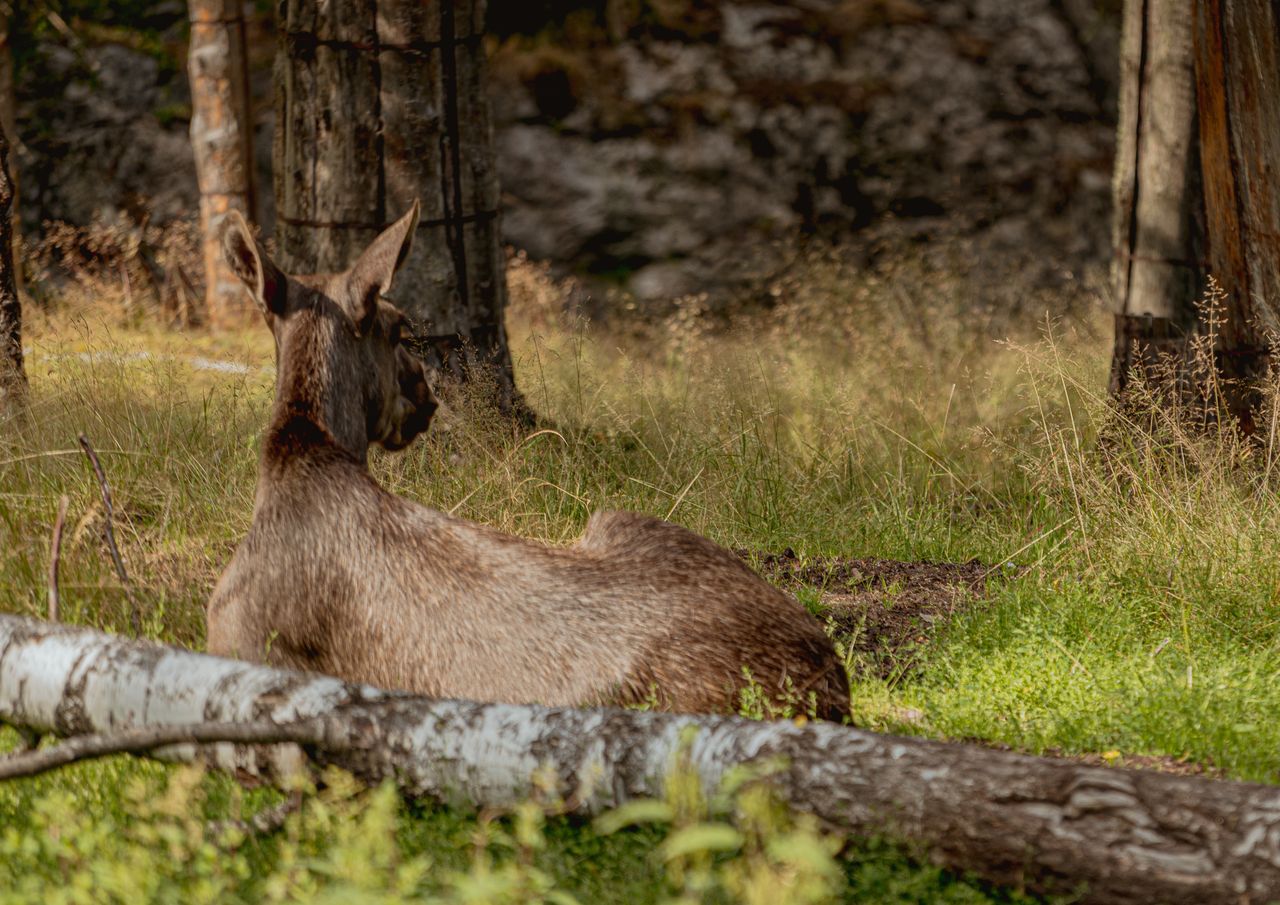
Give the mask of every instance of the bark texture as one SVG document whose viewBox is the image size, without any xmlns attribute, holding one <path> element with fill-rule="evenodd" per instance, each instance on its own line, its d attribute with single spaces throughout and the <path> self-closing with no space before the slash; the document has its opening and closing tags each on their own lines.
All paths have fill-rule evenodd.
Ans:
<svg viewBox="0 0 1280 905">
<path fill-rule="evenodd" d="M 1251 433 L 1259 396 L 1256 386 L 1270 364 L 1269 335 L 1280 329 L 1280 186 L 1280 114 L 1273 100 L 1280 85 L 1280 8 L 1267 0 L 1196 0 L 1190 5 L 1170 0 L 1131 0 L 1126 4 L 1115 191 L 1116 293 L 1118 305 L 1111 389 L 1122 393 L 1133 370 L 1152 372 L 1158 356 L 1165 352 L 1186 377 L 1189 338 L 1210 332 L 1205 312 L 1196 310 L 1212 275 L 1226 294 L 1214 316 L 1212 353 L 1223 391 L 1217 403 Z"/>
<path fill-rule="evenodd" d="M 397 279 L 391 298 L 413 319 L 432 365 L 460 379 L 483 373 L 496 384 L 501 408 L 523 408 L 515 392 L 503 318 L 507 293 L 498 219 L 499 199 L 483 46 L 484 0 L 450 0 L 426 5 L 413 0 L 279 0 L 276 76 L 277 129 L 274 148 L 278 239 L 283 267 L 294 272 L 336 272 L 345 269 L 371 240 L 419 198 L 423 211 L 412 255 Z"/>
<path fill-rule="evenodd" d="M 1267 0 L 1197 0 L 1193 5 L 1195 20 L 1195 64 L 1206 225 L 1208 270 L 1226 293 L 1218 355 L 1221 371 L 1242 387 L 1232 400 L 1237 417 L 1251 427 L 1251 413 L 1258 400 L 1248 385 L 1266 373 L 1270 360 L 1268 335 L 1280 330 L 1280 225 L 1280 113 L 1275 100 L 1280 84 L 1280 7 Z"/>
<path fill-rule="evenodd" d="M 251 221 L 254 208 L 252 137 L 243 3 L 239 0 L 189 0 L 191 27 L 188 65 L 192 99 L 191 138 L 199 187 L 206 289 L 205 302 L 211 323 L 217 327 L 235 326 L 256 317 L 256 311 L 221 254 L 221 229 L 228 212 L 236 209 Z"/>
<path fill-rule="evenodd" d="M 13 13 L 6 3 L 0 0 L 0 131 L 16 146 L 18 142 L 16 115 L 16 97 L 15 74 L 9 35 L 9 20 Z M 12 226 L 11 242 L 17 261 L 21 261 L 20 198 L 20 182 L 15 161 L 9 173 L 13 196 L 10 218 Z M 14 268 L 14 280 L 18 291 L 23 288 L 22 270 L 19 266 Z"/>
<path fill-rule="evenodd" d="M 724 717 L 689 717 L 649 712 L 559 709 L 423 699 L 104 635 L 0 614 L 0 720 L 38 730 L 73 735 L 207 722 L 300 725 L 311 755 L 374 781 L 393 778 L 408 795 L 494 807 L 512 804 L 530 791 L 534 770 L 553 768 L 571 809 L 590 814 L 637 797 L 661 795 L 664 774 L 688 727 L 696 727 L 689 759 L 710 791 L 733 764 L 770 757 L 784 761 L 777 788 L 792 807 L 813 813 L 831 827 L 857 834 L 884 834 L 918 843 L 940 864 L 1040 890 L 1079 891 L 1091 902 L 1258 903 L 1280 896 L 1280 788 L 1084 766 L 974 747 L 883 735 L 827 724 L 764 723 Z M 222 744 L 210 756 L 218 767 L 267 776 L 301 767 L 300 748 L 280 745 L 265 752 Z M 178 746 L 169 756 L 194 758 L 194 747 Z"/>
<path fill-rule="evenodd" d="M 1116 250 L 1113 271 L 1117 308 L 1111 392 L 1122 394 L 1135 370 L 1152 375 L 1161 354 L 1183 355 L 1187 336 L 1196 327 L 1196 305 L 1204 284 L 1201 257 L 1202 212 L 1192 48 L 1192 16 L 1187 6 L 1177 0 L 1126 0 L 1122 35 L 1118 133 L 1113 194 L 1113 232 Z"/>
<path fill-rule="evenodd" d="M 13 229 L 14 187 L 9 175 L 9 145 L 4 130 L 0 128 L 0 411 L 24 399 L 27 387 L 22 347 L 21 308 L 17 290 L 13 252 Z"/>
</svg>

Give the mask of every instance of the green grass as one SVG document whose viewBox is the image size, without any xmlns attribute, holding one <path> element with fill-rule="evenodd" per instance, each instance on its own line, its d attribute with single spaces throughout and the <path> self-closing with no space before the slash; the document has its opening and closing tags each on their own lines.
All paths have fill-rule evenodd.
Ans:
<svg viewBox="0 0 1280 905">
<path fill-rule="evenodd" d="M 473 814 L 403 803 L 390 787 L 364 791 L 334 772 L 326 789 L 306 793 L 303 806 L 273 835 L 248 835 L 225 822 L 281 800 L 278 793 L 261 790 L 247 793 L 226 777 L 119 758 L 69 768 L 56 775 L 9 783 L 0 789 L 0 903 L 274 902 L 425 903 L 451 905 L 464 903 L 603 902 L 824 902 L 829 901 L 986 903 L 1029 901 L 913 862 L 889 843 L 869 842 L 835 855 L 841 842 L 821 837 L 807 823 L 790 821 L 764 794 L 737 796 L 732 813 L 709 810 L 707 804 L 666 806 L 665 820 L 633 822 L 634 812 L 619 812 L 621 830 L 545 815 L 540 804 L 523 805 L 510 815 Z"/>
<path fill-rule="evenodd" d="M 1225 434 L 1189 432 L 1177 419 L 1128 421 L 1113 414 L 1103 398 L 1109 345 L 1093 323 L 1007 326 L 1018 344 L 997 343 L 940 304 L 926 332 L 874 283 L 839 287 L 838 305 L 819 290 L 729 335 L 710 334 L 680 315 L 663 328 L 622 336 L 561 323 L 526 274 L 512 325 L 519 382 L 548 427 L 514 438 L 474 414 L 443 415 L 430 437 L 398 456 L 374 455 L 374 473 L 394 493 L 554 544 L 571 541 L 597 507 L 634 509 L 673 519 L 726 545 L 807 554 L 989 562 L 1003 574 L 987 600 L 958 617 L 910 674 L 853 676 L 853 704 L 860 723 L 876 729 L 1005 743 L 1021 750 L 1165 755 L 1211 765 L 1229 777 L 1274 783 L 1280 763 L 1280 514 L 1269 434 L 1252 446 Z M 42 615 L 49 534 L 60 493 L 72 500 L 62 565 L 65 620 L 119 632 L 128 626 L 127 604 L 101 547 L 98 491 L 74 442 L 83 430 L 100 450 L 115 496 L 122 545 L 152 637 L 201 648 L 203 601 L 250 517 L 258 442 L 271 384 L 268 336 L 176 338 L 64 319 L 36 324 L 30 361 L 34 420 L 0 425 L 0 610 Z M 361 840 L 347 829 L 369 819 L 398 842 L 386 858 L 431 877 L 404 887 L 434 901 L 540 901 L 550 886 L 589 901 L 661 901 L 689 893 L 688 881 L 653 854 L 680 826 L 601 834 L 558 817 L 519 843 L 521 815 L 496 819 L 364 798 L 307 800 L 331 816 L 306 820 L 305 858 L 287 833 L 230 844 L 205 838 L 205 820 L 233 815 L 243 803 L 230 781 L 115 760 L 0 787 L 0 890 L 11 880 L 49 896 L 66 876 L 139 862 L 166 879 L 140 900 L 199 899 L 175 870 L 145 860 L 158 845 L 123 828 L 180 823 L 185 845 L 211 856 L 228 900 L 318 900 L 334 892 Z M 890 846 L 864 843 L 839 856 L 838 898 L 850 901 L 1003 902 L 1007 895 L 920 865 Z M 734 865 L 758 865 L 746 847 L 716 861 L 706 901 L 749 899 L 725 885 Z M 200 821 L 150 812 L 173 783 L 200 800 Z M 239 377 L 190 369 L 189 355 L 233 356 L 256 369 Z M 467 884 L 498 871 L 518 889 L 467 899 Z M 58 852 L 49 815 L 75 823 L 68 836 L 89 852 Z M 394 869 L 354 882 L 373 897 Z M 140 348 L 177 356 L 120 362 L 117 356 Z M 804 851 L 824 852 L 819 836 L 804 830 Z M 85 362 L 68 352 L 116 353 Z"/>
</svg>

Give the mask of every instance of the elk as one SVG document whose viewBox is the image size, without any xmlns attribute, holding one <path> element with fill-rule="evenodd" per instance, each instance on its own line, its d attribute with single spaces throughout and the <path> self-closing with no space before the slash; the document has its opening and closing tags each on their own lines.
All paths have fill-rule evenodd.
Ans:
<svg viewBox="0 0 1280 905">
<path fill-rule="evenodd" d="M 260 307 L 275 340 L 277 367 L 275 398 L 262 448 L 251 526 L 207 603 L 208 651 L 436 697 L 566 706 L 649 705 L 685 712 L 732 711 L 749 680 L 771 697 L 824 718 L 841 719 L 850 713 L 846 670 L 820 624 L 793 599 L 763 581 L 734 554 L 689 530 L 644 514 L 596 511 L 578 542 L 565 548 L 543 545 L 437 511 L 384 490 L 367 471 L 368 446 L 402 449 L 426 428 L 435 407 L 421 360 L 406 350 L 406 317 L 382 297 L 408 255 L 418 218 L 418 204 L 374 240 L 349 270 L 340 274 L 293 276 L 280 271 L 235 211 L 223 235 L 223 255 Z"/>
</svg>

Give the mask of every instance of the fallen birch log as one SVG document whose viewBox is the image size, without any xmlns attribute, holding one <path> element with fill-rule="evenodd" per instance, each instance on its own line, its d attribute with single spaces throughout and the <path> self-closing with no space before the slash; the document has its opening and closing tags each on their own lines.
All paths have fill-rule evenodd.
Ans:
<svg viewBox="0 0 1280 905">
<path fill-rule="evenodd" d="M 220 745 L 207 756 L 216 767 L 269 778 L 301 767 L 303 751 L 316 761 L 340 766 L 369 781 L 394 780 L 407 795 L 491 807 L 509 806 L 529 794 L 535 770 L 554 770 L 571 811 L 593 814 L 638 797 L 661 796 L 663 779 L 687 727 L 698 727 L 687 755 L 710 793 L 733 764 L 778 757 L 786 764 L 773 780 L 786 802 L 844 833 L 900 838 L 947 867 L 1038 890 L 1085 891 L 1085 902 L 1260 903 L 1280 896 L 1280 788 L 1153 773 L 1097 768 L 969 746 L 883 735 L 840 726 L 611 710 L 554 709 L 420 698 L 108 636 L 97 632 L 0 614 L 0 721 L 66 736 L 120 733 L 154 727 L 249 723 L 297 740 L 304 747 Z M 199 753 L 193 744 L 163 749 L 164 756 L 190 759 Z"/>
</svg>

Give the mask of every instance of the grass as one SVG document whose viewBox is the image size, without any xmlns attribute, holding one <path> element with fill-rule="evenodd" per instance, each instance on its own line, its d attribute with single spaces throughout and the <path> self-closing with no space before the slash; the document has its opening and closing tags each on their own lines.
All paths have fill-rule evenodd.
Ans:
<svg viewBox="0 0 1280 905">
<path fill-rule="evenodd" d="M 1103 398 L 1110 343 L 1089 315 L 1061 323 L 1015 321 L 975 331 L 961 314 L 970 301 L 907 282 L 931 307 L 900 305 L 892 275 L 808 281 L 786 291 L 783 305 L 726 333 L 708 331 L 686 304 L 663 326 L 624 333 L 588 329 L 557 314 L 557 288 L 528 268 L 515 271 L 511 326 L 519 382 L 548 427 L 513 438 L 475 414 L 444 415 L 429 437 L 401 455 L 375 455 L 372 468 L 386 487 L 423 503 L 556 544 L 573 540 L 594 508 L 632 508 L 673 519 L 725 545 L 800 553 L 987 562 L 1003 575 L 986 601 L 957 617 L 911 673 L 852 676 L 857 722 L 876 729 L 1005 744 L 1024 751 L 1164 756 L 1210 766 L 1229 777 L 1274 783 L 1280 768 L 1280 509 L 1271 435 L 1247 445 L 1224 431 L 1193 432 L 1177 417 L 1122 418 Z M 30 319 L 34 421 L 0 425 L 0 610 L 42 615 L 50 528 L 60 493 L 71 497 L 62 586 L 65 619 L 118 632 L 129 625 L 125 598 L 101 548 L 98 492 L 74 441 L 83 430 L 100 450 L 115 496 L 123 553 L 142 599 L 147 635 L 199 648 L 203 641 L 202 603 L 249 520 L 259 437 L 272 387 L 267 330 L 220 337 L 122 328 L 96 308 Z M 63 876 L 117 868 L 160 844 L 111 827 L 152 826 L 219 860 L 225 900 L 320 900 L 351 879 L 339 863 L 360 847 L 349 828 L 372 819 L 404 865 L 432 876 L 412 888 L 432 901 L 543 901 L 557 888 L 587 901 L 750 900 L 728 876 L 769 861 L 745 845 L 702 866 L 705 889 L 653 854 L 682 826 L 626 830 L 607 837 L 557 817 L 530 831 L 519 814 L 496 818 L 409 807 L 354 792 L 339 802 L 308 796 L 329 818 L 310 818 L 284 835 L 226 844 L 180 815 L 156 816 L 148 807 L 179 791 L 209 820 L 259 805 L 269 793 L 241 794 L 228 780 L 112 760 L 0 788 L 0 890 L 11 880 L 48 894 Z M 801 882 L 830 883 L 816 900 L 1002 902 L 1012 895 L 923 867 L 894 848 L 866 842 L 839 856 L 839 878 L 824 880 L 821 836 L 788 824 L 815 859 L 777 901 L 804 901 Z M 74 821 L 75 854 L 49 848 L 54 818 Z M 250 366 L 241 374 L 193 369 L 192 357 L 231 358 Z M 395 899 L 391 864 L 359 889 Z M 167 880 L 140 900 L 168 901 L 184 880 L 156 868 Z M 317 824 L 306 858 L 290 838 Z M 472 893 L 505 870 L 506 892 Z"/>
</svg>

